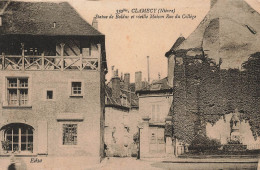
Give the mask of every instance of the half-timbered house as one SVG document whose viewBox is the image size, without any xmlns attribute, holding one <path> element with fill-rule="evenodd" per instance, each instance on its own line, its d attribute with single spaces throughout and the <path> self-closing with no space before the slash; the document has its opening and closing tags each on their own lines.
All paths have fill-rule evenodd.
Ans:
<svg viewBox="0 0 260 170">
<path fill-rule="evenodd" d="M 105 98 L 104 94 L 106 67 L 105 44 L 105 36 L 96 29 L 97 23 L 94 19 L 92 25 L 86 22 L 68 3 L 3 1 L 0 1 L 0 8 L 0 97 L 1 104 L 0 109 L 0 139 L 4 147 L 0 147 L 0 155 L 7 156 L 12 154 L 29 157 L 73 157 L 73 160 L 77 157 L 85 158 L 94 162 L 98 162 L 103 155 L 104 121 L 104 116 Z M 67 161 L 63 161 L 64 165 Z"/>
</svg>

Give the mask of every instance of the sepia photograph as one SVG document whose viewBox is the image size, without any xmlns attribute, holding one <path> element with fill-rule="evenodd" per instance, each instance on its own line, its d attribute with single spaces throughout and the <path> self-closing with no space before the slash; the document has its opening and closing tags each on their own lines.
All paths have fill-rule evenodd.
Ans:
<svg viewBox="0 0 260 170">
<path fill-rule="evenodd" d="M 48 0 L 0 0 L 0 154 L 0 170 L 212 170 L 260 170 L 260 0 Z"/>
</svg>

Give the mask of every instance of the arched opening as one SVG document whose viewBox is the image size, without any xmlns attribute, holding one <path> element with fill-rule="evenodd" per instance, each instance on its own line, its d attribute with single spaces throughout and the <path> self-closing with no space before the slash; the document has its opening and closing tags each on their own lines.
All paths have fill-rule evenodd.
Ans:
<svg viewBox="0 0 260 170">
<path fill-rule="evenodd" d="M 34 128 L 31 126 L 26 124 L 20 123 L 12 123 L 4 126 L 0 129 L 3 134 L 3 141 L 7 144 L 7 148 L 6 146 L 5 150 L 15 152 L 21 152 L 28 151 L 33 152 L 33 134 Z"/>
</svg>

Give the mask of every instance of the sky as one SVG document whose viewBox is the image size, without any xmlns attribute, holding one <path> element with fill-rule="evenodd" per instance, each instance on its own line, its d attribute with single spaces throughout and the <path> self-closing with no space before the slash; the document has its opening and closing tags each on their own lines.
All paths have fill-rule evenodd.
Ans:
<svg viewBox="0 0 260 170">
<path fill-rule="evenodd" d="M 114 15 L 117 9 L 126 9 L 130 10 L 134 8 L 156 8 L 175 9 L 175 14 L 190 14 L 197 17 L 194 19 L 98 19 L 98 30 L 106 35 L 106 52 L 108 68 L 108 72 L 106 79 L 109 81 L 112 75 L 111 66 L 113 66 L 119 70 L 119 76 L 123 73 L 130 73 L 131 82 L 134 82 L 134 76 L 136 71 L 142 71 L 143 75 L 143 79 L 147 80 L 147 56 L 149 56 L 150 70 L 150 79 L 154 80 L 158 79 L 158 73 L 162 79 L 167 76 L 167 59 L 164 54 L 171 48 L 177 38 L 181 35 L 187 38 L 197 27 L 209 10 L 210 6 L 210 0 L 130 0 L 61 0 L 44 0 L 47 1 L 68 1 L 79 13 L 85 20 L 91 24 L 93 19 L 97 15 Z M 260 0 L 246 0 L 254 9 L 260 12 Z M 37 1 L 35 0 L 25 0 L 28 1 Z"/>
</svg>

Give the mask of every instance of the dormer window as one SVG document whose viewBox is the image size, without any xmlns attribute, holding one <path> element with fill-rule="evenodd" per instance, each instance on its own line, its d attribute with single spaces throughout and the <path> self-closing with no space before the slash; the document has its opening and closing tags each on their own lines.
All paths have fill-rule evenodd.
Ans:
<svg viewBox="0 0 260 170">
<path fill-rule="evenodd" d="M 123 106 L 127 106 L 127 98 L 125 94 L 124 93 L 121 97 L 121 105 Z"/>
<path fill-rule="evenodd" d="M 160 90 L 161 86 L 161 84 L 152 84 L 151 86 L 151 90 Z"/>
</svg>

